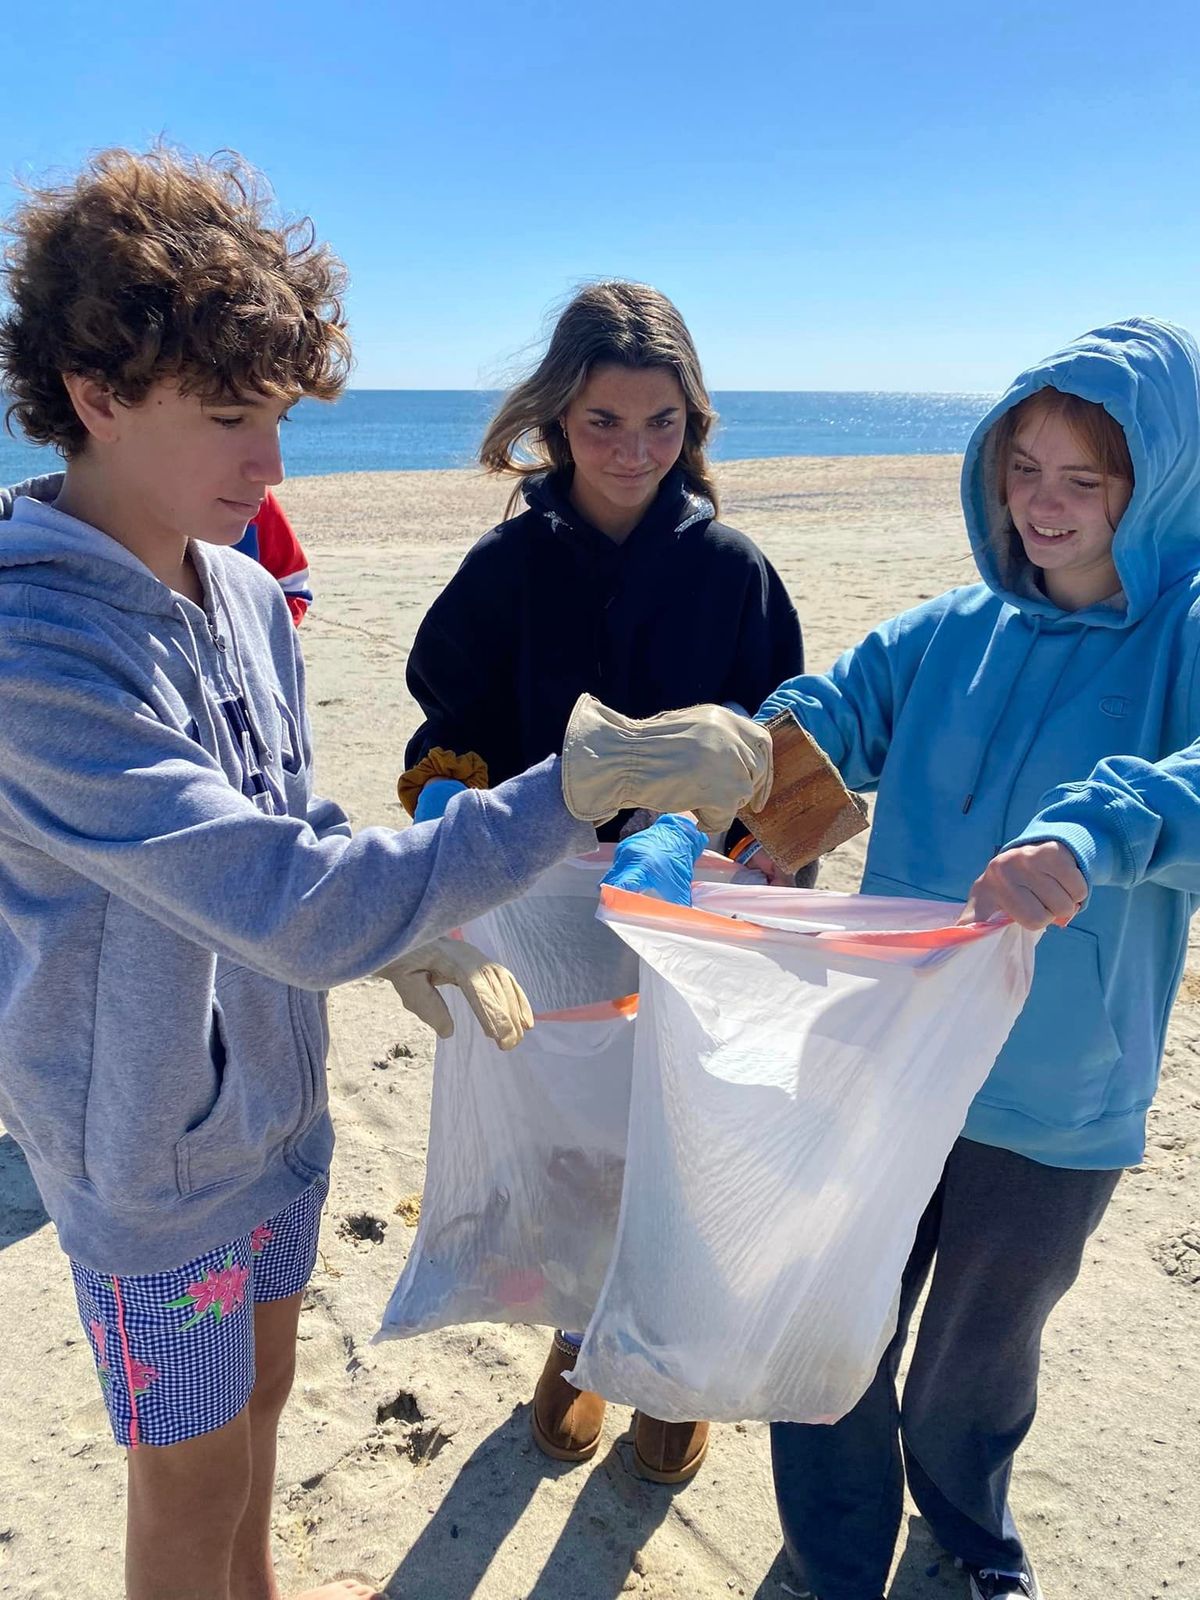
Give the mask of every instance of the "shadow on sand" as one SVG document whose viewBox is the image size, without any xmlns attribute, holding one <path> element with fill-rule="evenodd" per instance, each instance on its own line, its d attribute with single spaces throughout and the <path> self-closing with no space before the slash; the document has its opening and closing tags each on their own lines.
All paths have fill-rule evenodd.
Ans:
<svg viewBox="0 0 1200 1600">
<path fill-rule="evenodd" d="M 475 1449 L 416 1542 L 397 1566 L 384 1587 L 388 1596 L 443 1595 L 468 1600 L 496 1560 L 502 1546 L 544 1482 L 578 1470 L 546 1460 L 530 1441 L 527 1403 L 521 1405 Z M 590 1468 L 564 1526 L 536 1579 L 514 1571 L 510 1588 L 526 1600 L 610 1600 L 620 1595 L 639 1558 L 639 1551 L 667 1516 L 676 1490 L 642 1482 L 631 1470 L 631 1437 L 627 1432 Z M 490 1512 L 481 1524 L 479 1507 L 486 1499 Z M 482 1490 L 477 1478 L 483 1473 L 488 1483 Z"/>
<path fill-rule="evenodd" d="M 11 1135 L 1 1134 L 0 1139 L 0 1250 L 23 1240 L 49 1222 L 23 1153 Z"/>
</svg>

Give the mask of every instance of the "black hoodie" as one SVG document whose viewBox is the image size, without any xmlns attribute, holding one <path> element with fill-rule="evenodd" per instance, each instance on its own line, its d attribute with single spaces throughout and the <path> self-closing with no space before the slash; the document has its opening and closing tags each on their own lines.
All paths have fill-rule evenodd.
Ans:
<svg viewBox="0 0 1200 1600">
<path fill-rule="evenodd" d="M 569 475 L 549 474 L 529 480 L 523 490 L 529 509 L 484 534 L 424 617 L 410 653 L 406 683 L 426 716 L 407 747 L 407 765 L 416 764 L 434 745 L 483 757 L 493 786 L 561 749 L 566 723 L 577 696 L 586 691 L 627 716 L 642 717 L 703 702 L 735 703 L 752 713 L 778 684 L 803 671 L 803 647 L 797 614 L 778 574 L 749 538 L 713 519 L 712 503 L 688 490 L 678 467 L 667 476 L 645 517 L 620 545 L 589 524 L 568 501 Z M 616 836 L 613 823 L 600 836 Z"/>
</svg>

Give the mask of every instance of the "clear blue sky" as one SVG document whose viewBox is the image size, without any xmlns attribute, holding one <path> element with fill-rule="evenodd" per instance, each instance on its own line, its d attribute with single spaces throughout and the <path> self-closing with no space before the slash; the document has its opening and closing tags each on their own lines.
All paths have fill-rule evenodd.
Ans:
<svg viewBox="0 0 1200 1600">
<path fill-rule="evenodd" d="M 653 282 L 675 299 L 691 325 L 712 388 L 993 389 L 1070 336 L 1111 318 L 1147 311 L 1200 328 L 1200 9 L 1195 0 L 1067 0 L 895 0 L 590 3 L 586 0 L 400 0 L 218 0 L 183 6 L 171 0 L 59 0 L 49 8 L 13 0 L 5 8 L 5 87 L 0 106 L 0 206 L 9 209 L 13 179 L 74 167 L 90 149 L 167 137 L 201 153 L 232 145 L 267 172 L 286 211 L 311 214 L 348 263 L 360 387 L 470 387 L 503 383 L 543 330 L 547 310 L 586 277 L 620 274 Z"/>
</svg>

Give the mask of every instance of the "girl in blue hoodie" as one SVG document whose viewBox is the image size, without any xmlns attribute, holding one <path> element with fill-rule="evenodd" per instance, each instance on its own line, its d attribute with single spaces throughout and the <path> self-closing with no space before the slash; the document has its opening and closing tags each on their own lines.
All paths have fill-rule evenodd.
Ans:
<svg viewBox="0 0 1200 1600">
<path fill-rule="evenodd" d="M 1040 1593 L 1006 1500 L 1013 1455 L 1034 1418 L 1041 1329 L 1077 1274 L 1085 1241 L 1100 1219 L 1123 1167 L 1138 1162 L 1200 881 L 1200 619 L 1200 354 L 1188 333 L 1158 321 L 1140 318 L 1092 332 L 1022 375 L 976 429 L 965 454 L 961 491 L 980 581 L 886 621 L 824 674 L 792 678 L 765 701 L 760 718 L 789 710 L 818 741 L 853 789 L 878 791 L 863 892 L 967 902 L 966 918 L 1003 914 L 1044 930 L 1028 1002 L 976 1100 L 919 1230 L 903 1281 L 897 1334 L 860 1405 L 834 1427 L 775 1424 L 771 1432 L 777 1496 L 789 1556 L 819 1600 L 874 1600 L 883 1593 L 900 1521 L 904 1480 L 938 1540 L 969 1569 L 972 1600 Z M 934 1268 L 901 1406 L 894 1383 L 913 1308 Z"/>
</svg>

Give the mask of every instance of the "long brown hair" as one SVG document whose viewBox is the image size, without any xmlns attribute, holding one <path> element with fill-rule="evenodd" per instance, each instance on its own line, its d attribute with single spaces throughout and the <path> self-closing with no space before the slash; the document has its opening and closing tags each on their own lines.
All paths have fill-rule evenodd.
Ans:
<svg viewBox="0 0 1200 1600">
<path fill-rule="evenodd" d="M 534 371 L 508 391 L 488 428 L 480 449 L 481 464 L 490 472 L 519 478 L 507 507 L 510 515 L 519 501 L 522 481 L 537 472 L 566 469 L 572 464 L 569 446 L 559 420 L 597 365 L 608 364 L 637 368 L 664 367 L 674 372 L 684 393 L 687 416 L 679 463 L 689 488 L 717 504 L 717 495 L 706 453 L 707 439 L 716 420 L 692 338 L 678 310 L 662 293 L 649 286 L 620 279 L 591 284 L 576 294 L 558 318 L 546 350 Z"/>
</svg>

